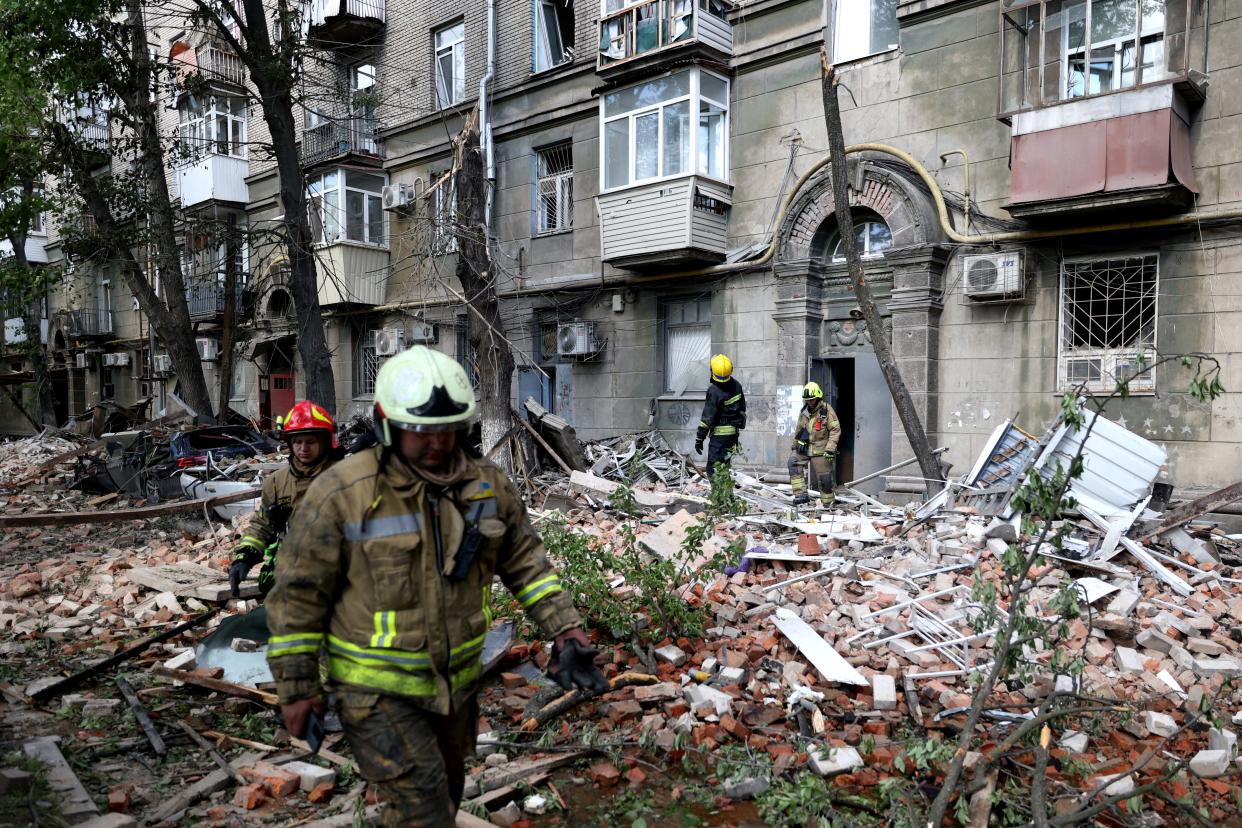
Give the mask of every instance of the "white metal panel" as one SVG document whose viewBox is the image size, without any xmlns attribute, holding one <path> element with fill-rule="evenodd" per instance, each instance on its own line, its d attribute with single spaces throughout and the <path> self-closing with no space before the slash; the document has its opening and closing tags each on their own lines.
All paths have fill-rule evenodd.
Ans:
<svg viewBox="0 0 1242 828">
<path fill-rule="evenodd" d="M 248 188 L 245 180 L 249 170 L 248 160 L 213 154 L 186 165 L 178 171 L 178 183 L 181 195 L 182 206 L 186 208 L 213 200 L 245 204 L 249 201 Z"/>
</svg>

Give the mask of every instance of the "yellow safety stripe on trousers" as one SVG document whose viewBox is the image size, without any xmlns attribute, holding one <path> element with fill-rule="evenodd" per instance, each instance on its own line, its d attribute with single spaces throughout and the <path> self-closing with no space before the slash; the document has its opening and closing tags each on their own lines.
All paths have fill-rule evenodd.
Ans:
<svg viewBox="0 0 1242 828">
<path fill-rule="evenodd" d="M 528 610 L 539 601 L 553 594 L 563 591 L 560 578 L 555 573 L 535 581 L 519 591 L 515 596 L 524 609 Z"/>
<path fill-rule="evenodd" d="M 392 646 L 395 641 L 396 632 L 395 627 L 396 613 L 392 611 L 379 611 L 374 614 L 374 625 L 375 631 L 370 640 L 370 646 L 374 648 L 387 648 Z"/>
<path fill-rule="evenodd" d="M 317 654 L 322 646 L 324 637 L 324 633 L 294 633 L 285 635 L 273 636 L 269 639 L 267 655 L 272 658 L 304 653 Z"/>
<path fill-rule="evenodd" d="M 743 395 L 740 393 L 724 401 L 723 405 L 732 405 L 736 404 L 741 401 Z"/>
<path fill-rule="evenodd" d="M 727 425 L 721 425 L 714 428 L 712 433 L 716 436 L 731 436 L 737 434 L 737 429 L 735 426 Z"/>
</svg>

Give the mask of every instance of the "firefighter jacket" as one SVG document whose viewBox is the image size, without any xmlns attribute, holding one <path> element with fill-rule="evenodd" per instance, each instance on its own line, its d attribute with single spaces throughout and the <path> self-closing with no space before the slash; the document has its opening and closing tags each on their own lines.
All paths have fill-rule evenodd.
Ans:
<svg viewBox="0 0 1242 828">
<path fill-rule="evenodd" d="M 316 477 L 332 465 L 333 461 L 325 452 L 325 457 L 313 467 L 301 470 L 292 457 L 286 466 L 265 477 L 262 483 L 259 510 L 252 516 L 250 524 L 234 555 L 235 561 L 249 555 L 254 559 L 261 558 L 267 548 L 285 534 L 290 516 Z"/>
<path fill-rule="evenodd" d="M 796 454 L 805 454 L 812 457 L 835 454 L 841 434 L 841 427 L 835 412 L 827 402 L 821 399 L 812 409 L 805 404 L 800 413 L 791 450 Z"/>
<path fill-rule="evenodd" d="M 276 585 L 266 602 L 270 633 L 268 657 L 282 704 L 320 693 L 319 652 L 326 649 L 329 679 L 356 690 L 405 697 L 434 713 L 445 715 L 465 701 L 479 679 L 484 639 L 491 624 L 490 591 L 495 573 L 549 639 L 582 623 L 546 556 L 543 544 L 527 520 L 525 507 L 504 472 L 486 460 L 464 457 L 465 471 L 449 486 L 434 485 L 392 458 L 385 462 L 379 445 L 347 458 L 319 477 L 307 492 L 277 560 Z"/>
<path fill-rule="evenodd" d="M 746 401 L 741 385 L 736 379 L 731 377 L 723 382 L 712 380 L 707 391 L 702 417 L 697 430 L 696 439 L 701 441 L 707 437 L 709 433 L 714 436 L 734 436 L 746 426 Z"/>
</svg>

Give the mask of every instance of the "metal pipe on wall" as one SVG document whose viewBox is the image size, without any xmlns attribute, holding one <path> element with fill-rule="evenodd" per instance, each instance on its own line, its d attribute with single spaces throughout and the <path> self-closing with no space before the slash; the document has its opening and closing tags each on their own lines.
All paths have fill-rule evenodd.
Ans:
<svg viewBox="0 0 1242 828">
<path fill-rule="evenodd" d="M 480 139 L 483 147 L 486 172 L 485 193 L 485 233 L 490 240 L 494 195 L 495 163 L 489 95 L 491 85 L 495 77 L 496 55 L 496 44 L 495 39 L 496 23 L 495 0 L 487 0 L 487 69 L 479 83 Z"/>
</svg>

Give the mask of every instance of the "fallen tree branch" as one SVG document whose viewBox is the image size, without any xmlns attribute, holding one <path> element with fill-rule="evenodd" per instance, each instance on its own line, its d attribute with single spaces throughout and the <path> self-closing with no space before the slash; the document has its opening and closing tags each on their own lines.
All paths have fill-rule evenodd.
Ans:
<svg viewBox="0 0 1242 828">
<path fill-rule="evenodd" d="M 543 707 L 521 725 L 520 730 L 524 732 L 531 732 L 597 695 L 581 689 L 576 689 L 566 693 Z M 655 684 L 659 682 L 659 678 L 653 675 L 633 672 L 627 672 L 610 679 L 608 692 L 630 686 Z"/>
<path fill-rule="evenodd" d="M 278 695 L 231 682 L 213 678 L 194 672 L 170 669 L 160 666 L 152 667 L 151 672 L 157 675 L 203 688 L 275 707 L 279 706 Z"/>
</svg>

